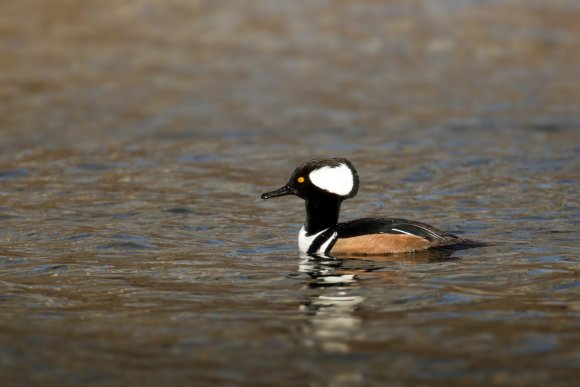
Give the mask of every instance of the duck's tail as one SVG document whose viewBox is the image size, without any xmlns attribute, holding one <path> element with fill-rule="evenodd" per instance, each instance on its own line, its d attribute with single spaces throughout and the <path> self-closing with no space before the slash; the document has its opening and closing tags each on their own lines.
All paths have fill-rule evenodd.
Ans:
<svg viewBox="0 0 580 387">
<path fill-rule="evenodd" d="M 491 246 L 492 244 L 486 242 L 478 241 L 457 237 L 452 239 L 450 238 L 447 242 L 435 247 L 438 249 L 449 251 L 454 251 L 482 247 Z"/>
</svg>

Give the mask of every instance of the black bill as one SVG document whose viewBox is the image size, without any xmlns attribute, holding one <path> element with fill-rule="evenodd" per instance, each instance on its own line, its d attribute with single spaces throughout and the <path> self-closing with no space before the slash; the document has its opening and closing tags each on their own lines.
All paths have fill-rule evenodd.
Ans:
<svg viewBox="0 0 580 387">
<path fill-rule="evenodd" d="M 288 186 L 284 186 L 276 190 L 266 193 L 262 194 L 261 197 L 263 199 L 268 199 L 272 198 L 277 197 L 294 194 L 294 192 L 292 188 Z"/>
</svg>

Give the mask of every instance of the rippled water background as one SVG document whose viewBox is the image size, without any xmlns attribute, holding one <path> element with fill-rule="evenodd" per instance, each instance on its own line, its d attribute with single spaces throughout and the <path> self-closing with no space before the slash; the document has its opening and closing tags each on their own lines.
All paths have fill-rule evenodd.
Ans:
<svg viewBox="0 0 580 387">
<path fill-rule="evenodd" d="M 448 385 L 571 386 L 580 378 L 579 220 L 580 122 L 580 8 L 576 1 L 310 1 L 167 1 L 28 1 L 0 2 L 0 371 L 3 385 L 208 385 Z M 298 257 L 296 237 L 304 216 L 302 202 L 294 197 L 261 202 L 258 194 L 282 185 L 298 162 L 321 156 L 349 157 L 359 169 L 362 185 L 357 197 L 344 203 L 341 219 L 391 215 L 418 220 L 494 245 L 443 256 L 432 254 L 393 256 L 380 260 L 317 260 Z"/>
</svg>

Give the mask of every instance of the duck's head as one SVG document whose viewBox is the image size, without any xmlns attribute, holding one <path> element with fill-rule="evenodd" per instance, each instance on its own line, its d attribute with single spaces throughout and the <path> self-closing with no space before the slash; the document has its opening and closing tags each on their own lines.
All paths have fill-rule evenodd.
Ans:
<svg viewBox="0 0 580 387">
<path fill-rule="evenodd" d="M 343 200 L 354 197 L 358 190 L 359 182 L 357 173 L 353 165 L 349 160 L 342 158 L 333 158 L 329 159 L 317 159 L 311 160 L 300 165 L 296 168 L 287 184 L 276 190 L 261 195 L 261 199 L 268 199 L 281 196 L 290 195 L 295 195 L 305 200 L 320 198 L 330 195 Z"/>
</svg>

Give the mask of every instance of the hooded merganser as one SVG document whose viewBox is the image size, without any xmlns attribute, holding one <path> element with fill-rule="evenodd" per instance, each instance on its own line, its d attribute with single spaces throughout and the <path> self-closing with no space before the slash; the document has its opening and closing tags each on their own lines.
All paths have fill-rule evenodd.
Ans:
<svg viewBox="0 0 580 387">
<path fill-rule="evenodd" d="M 380 255 L 412 252 L 434 248 L 449 248 L 456 249 L 483 246 L 480 243 L 465 239 L 420 222 L 394 218 L 366 218 L 338 223 L 341 201 L 354 197 L 358 191 L 359 183 L 357 172 L 349 160 L 342 158 L 316 159 L 303 163 L 296 168 L 287 184 L 276 190 L 261 195 L 262 200 L 287 195 L 295 195 L 305 200 L 306 210 L 306 222 L 300 231 L 298 244 L 300 252 L 313 255 L 348 256 Z"/>
</svg>

